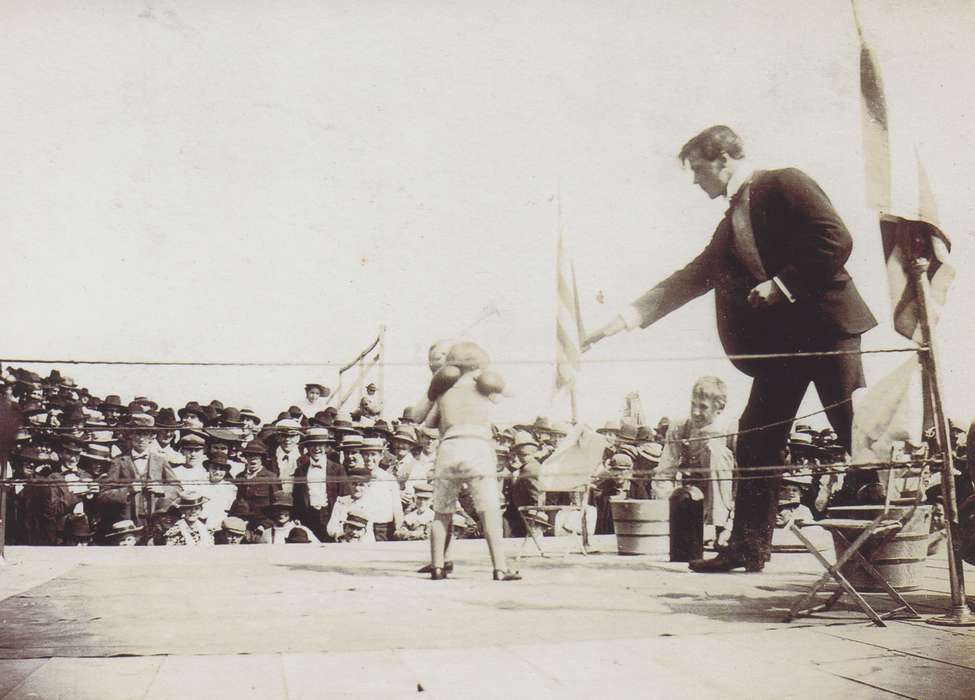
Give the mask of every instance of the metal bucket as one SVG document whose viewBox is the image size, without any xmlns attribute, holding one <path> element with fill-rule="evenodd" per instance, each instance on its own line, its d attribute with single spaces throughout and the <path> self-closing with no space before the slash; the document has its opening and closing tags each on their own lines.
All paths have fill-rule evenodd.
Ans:
<svg viewBox="0 0 975 700">
<path fill-rule="evenodd" d="M 625 499 L 611 502 L 612 512 L 619 554 L 624 555 L 668 555 L 670 542 L 669 531 L 669 517 L 670 505 L 668 500 L 647 500 Z"/>
<path fill-rule="evenodd" d="M 927 555 L 929 535 L 933 506 L 924 505 L 918 507 L 898 533 L 881 546 L 865 545 L 860 551 L 896 591 L 909 591 L 919 589 Z M 835 507 L 829 509 L 829 517 L 864 521 L 864 528 L 884 510 L 882 505 Z M 858 591 L 869 592 L 879 592 L 883 590 L 871 576 L 854 560 L 843 566 L 841 572 Z M 896 505 L 889 508 L 889 519 L 901 519 L 907 515 L 913 506 Z M 846 546 L 833 535 L 837 559 L 845 552 Z M 860 533 L 855 531 L 844 534 L 851 544 Z"/>
</svg>

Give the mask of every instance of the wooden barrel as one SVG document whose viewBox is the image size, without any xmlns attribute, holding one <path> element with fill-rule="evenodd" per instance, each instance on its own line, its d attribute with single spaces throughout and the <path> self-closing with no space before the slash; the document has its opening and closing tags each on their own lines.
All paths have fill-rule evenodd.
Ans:
<svg viewBox="0 0 975 700">
<path fill-rule="evenodd" d="M 618 553 L 622 555 L 669 555 L 669 502 L 663 499 L 651 500 L 624 499 L 611 502 L 614 525 L 618 546 Z"/>
<path fill-rule="evenodd" d="M 919 589 L 927 555 L 932 513 L 932 506 L 924 505 L 918 507 L 904 525 L 901 530 L 882 546 L 872 546 L 868 544 L 859 551 L 871 562 L 894 589 L 900 591 L 909 591 Z M 849 561 L 841 570 L 843 574 L 858 591 L 869 592 L 879 592 L 883 590 L 872 576 L 854 561 Z M 829 509 L 829 517 L 864 520 L 864 527 L 884 510 L 882 505 L 835 507 Z M 914 506 L 896 505 L 889 509 L 890 519 L 903 519 Z M 841 557 L 847 546 L 834 537 L 837 558 Z M 860 532 L 848 532 L 844 534 L 851 544 Z"/>
</svg>

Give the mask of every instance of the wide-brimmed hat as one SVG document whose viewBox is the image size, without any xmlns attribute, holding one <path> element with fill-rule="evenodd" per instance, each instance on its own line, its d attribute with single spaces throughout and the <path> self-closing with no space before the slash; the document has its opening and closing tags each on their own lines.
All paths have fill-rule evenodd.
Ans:
<svg viewBox="0 0 975 700">
<path fill-rule="evenodd" d="M 518 430 L 517 429 L 512 447 L 515 448 L 528 445 L 533 445 L 539 448 L 539 444 L 531 433 L 525 430 Z"/>
<path fill-rule="evenodd" d="M 200 435 L 194 432 L 184 432 L 181 436 L 177 443 L 177 448 L 182 449 L 183 447 L 200 448 L 204 448 L 206 444 L 206 440 Z"/>
<path fill-rule="evenodd" d="M 390 437 L 390 441 L 397 441 L 409 443 L 409 444 L 414 446 L 418 444 L 416 431 L 410 426 L 404 425 L 399 425 Z"/>
<path fill-rule="evenodd" d="M 526 521 L 542 526 L 547 527 L 550 523 L 548 514 L 540 510 L 529 510 L 523 516 Z"/>
<path fill-rule="evenodd" d="M 83 515 L 74 515 L 68 517 L 65 522 L 65 534 L 72 539 L 82 539 L 91 538 L 94 534 L 91 528 L 87 517 Z"/>
<path fill-rule="evenodd" d="M 203 465 L 207 470 L 215 468 L 229 471 L 230 467 L 226 455 L 218 452 L 204 460 Z"/>
<path fill-rule="evenodd" d="M 220 422 L 222 425 L 234 427 L 243 427 L 244 423 L 240 411 L 234 407 L 226 407 L 223 411 L 220 418 Z"/>
<path fill-rule="evenodd" d="M 232 534 L 241 535 L 245 535 L 247 530 L 247 523 L 242 519 L 235 516 L 228 516 L 221 521 L 221 530 Z"/>
<path fill-rule="evenodd" d="M 106 533 L 106 538 L 112 538 L 121 537 L 130 534 L 134 534 L 142 531 L 143 527 L 137 525 L 131 520 L 123 520 L 115 523 L 111 526 L 111 530 Z"/>
<path fill-rule="evenodd" d="M 123 412 L 127 410 L 127 406 L 123 404 L 119 395 L 113 395 L 109 394 L 98 406 L 98 410 L 103 413 L 107 410 L 113 410 Z"/>
<path fill-rule="evenodd" d="M 305 391 L 311 388 L 315 388 L 319 389 L 320 393 L 323 397 L 329 396 L 331 392 L 329 388 L 323 384 L 315 382 L 309 382 L 304 385 Z"/>
<path fill-rule="evenodd" d="M 174 430 L 180 427 L 178 420 L 174 411 L 172 408 L 161 408 L 158 413 L 155 420 L 156 427 L 162 430 Z"/>
<path fill-rule="evenodd" d="M 293 510 L 294 506 L 293 495 L 283 490 L 274 491 L 271 503 L 265 507 L 265 511 L 270 511 L 276 509 L 284 509 Z"/>
<path fill-rule="evenodd" d="M 620 425 L 620 429 L 616 437 L 618 441 L 633 443 L 639 442 L 637 425 L 625 422 Z"/>
<path fill-rule="evenodd" d="M 133 399 L 132 403 L 138 403 L 144 406 L 147 410 L 151 410 L 155 411 L 159 408 L 158 404 L 154 401 L 146 397 L 142 396 L 137 396 Z"/>
<path fill-rule="evenodd" d="M 197 492 L 191 491 L 185 491 L 180 494 L 178 499 L 175 504 L 180 510 L 200 507 L 209 500 L 207 497 Z"/>
<path fill-rule="evenodd" d="M 230 444 L 237 444 L 243 442 L 243 437 L 233 430 L 225 428 L 206 428 L 204 432 L 209 443 L 220 442 Z"/>
<path fill-rule="evenodd" d="M 268 453 L 268 449 L 263 441 L 255 439 L 248 442 L 246 446 L 241 450 L 241 454 L 246 455 L 258 455 L 263 456 Z"/>
<path fill-rule="evenodd" d="M 300 440 L 300 445 L 307 446 L 318 444 L 333 444 L 335 441 L 331 433 L 327 428 L 319 427 L 315 427 L 307 430 Z"/>
<path fill-rule="evenodd" d="M 365 452 L 381 452 L 385 450 L 385 443 L 383 439 L 370 437 L 362 439 L 362 444 L 359 450 Z"/>
<path fill-rule="evenodd" d="M 198 417 L 200 421 L 206 424 L 208 421 L 208 416 L 202 407 L 195 401 L 190 401 L 182 408 L 177 411 L 180 418 L 185 420 L 188 415 L 194 415 Z"/>
</svg>

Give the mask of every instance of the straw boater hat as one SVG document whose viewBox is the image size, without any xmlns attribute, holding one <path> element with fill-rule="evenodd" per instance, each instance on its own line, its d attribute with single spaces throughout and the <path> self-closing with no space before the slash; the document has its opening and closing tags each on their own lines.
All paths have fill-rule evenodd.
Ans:
<svg viewBox="0 0 975 700">
<path fill-rule="evenodd" d="M 433 486 L 427 482 L 418 482 L 414 487 L 414 492 L 417 498 L 423 497 L 428 498 L 432 497 L 433 491 Z"/>
<path fill-rule="evenodd" d="M 529 522 L 546 527 L 550 524 L 548 516 L 544 511 L 538 510 L 530 510 L 524 514 L 524 519 Z"/>
<path fill-rule="evenodd" d="M 368 452 L 381 452 L 385 450 L 385 442 L 380 438 L 366 438 L 362 440 L 362 445 L 359 451 Z"/>
<path fill-rule="evenodd" d="M 134 534 L 142 531 L 143 527 L 137 525 L 131 520 L 122 520 L 113 524 L 110 531 L 106 533 L 106 538 L 115 538 L 124 536 L 130 534 Z"/>
<path fill-rule="evenodd" d="M 81 457 L 88 460 L 105 463 L 111 462 L 111 452 L 110 448 L 103 445 L 92 442 L 90 442 L 82 453 Z"/>
<path fill-rule="evenodd" d="M 177 443 L 177 447 L 181 449 L 185 447 L 198 448 L 204 448 L 206 444 L 206 440 L 202 436 L 197 433 L 191 432 L 187 432 L 182 435 Z"/>
<path fill-rule="evenodd" d="M 633 459 L 628 454 L 618 453 L 613 455 L 609 462 L 608 467 L 610 470 L 619 471 L 631 470 L 634 465 Z"/>
<path fill-rule="evenodd" d="M 533 445 L 539 448 L 539 445 L 532 434 L 525 430 L 516 430 L 514 441 L 512 447 L 516 448 L 527 445 Z"/>
<path fill-rule="evenodd" d="M 657 462 L 661 459 L 663 452 L 663 447 L 660 443 L 654 442 L 647 442 L 640 446 L 639 451 L 639 456 L 651 462 Z"/>
<path fill-rule="evenodd" d="M 130 413 L 125 421 L 125 425 L 132 428 L 147 429 L 151 429 L 155 427 L 155 420 L 151 415 L 144 413 Z"/>
<path fill-rule="evenodd" d="M 262 423 L 261 418 L 251 409 L 246 407 L 239 410 L 239 414 L 242 421 L 250 420 L 254 422 L 259 425 Z"/>
<path fill-rule="evenodd" d="M 201 507 L 210 499 L 197 492 L 189 491 L 185 491 L 180 494 L 178 501 L 175 504 L 180 510 Z"/>
<path fill-rule="evenodd" d="M 315 427 L 307 430 L 300 440 L 300 445 L 305 446 L 325 444 L 334 444 L 334 440 L 331 433 L 327 428 Z"/>
<path fill-rule="evenodd" d="M 339 446 L 341 450 L 357 450 L 362 449 L 364 442 L 362 436 L 357 433 L 349 434 L 343 436 L 340 446 Z"/>
<path fill-rule="evenodd" d="M 290 433 L 297 433 L 302 428 L 299 420 L 290 417 L 286 417 L 279 420 L 275 421 L 274 426 L 279 432 Z"/>
</svg>

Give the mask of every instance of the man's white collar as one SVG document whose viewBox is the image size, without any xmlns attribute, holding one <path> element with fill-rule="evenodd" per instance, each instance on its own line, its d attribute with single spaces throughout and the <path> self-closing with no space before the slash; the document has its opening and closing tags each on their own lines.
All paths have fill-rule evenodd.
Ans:
<svg viewBox="0 0 975 700">
<path fill-rule="evenodd" d="M 751 180 L 755 170 L 751 162 L 746 159 L 738 160 L 737 165 L 728 182 L 726 197 L 730 199 L 740 190 L 743 185 Z"/>
</svg>

